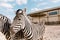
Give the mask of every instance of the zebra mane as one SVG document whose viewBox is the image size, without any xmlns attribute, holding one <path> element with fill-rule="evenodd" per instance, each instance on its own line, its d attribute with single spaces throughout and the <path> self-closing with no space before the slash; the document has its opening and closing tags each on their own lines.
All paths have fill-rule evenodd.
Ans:
<svg viewBox="0 0 60 40">
<path fill-rule="evenodd" d="M 24 9 L 23 12 L 24 17 L 27 22 L 31 25 L 32 25 L 32 24 L 27 15 L 25 10 L 27 9 Z"/>
</svg>

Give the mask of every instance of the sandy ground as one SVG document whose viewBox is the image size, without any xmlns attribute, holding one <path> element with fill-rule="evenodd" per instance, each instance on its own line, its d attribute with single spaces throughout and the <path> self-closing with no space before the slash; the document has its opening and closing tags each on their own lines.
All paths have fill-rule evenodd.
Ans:
<svg viewBox="0 0 60 40">
<path fill-rule="evenodd" d="M 45 26 L 45 31 L 43 39 L 44 37 L 44 40 L 60 40 L 60 25 L 52 25 L 54 26 L 48 25 L 50 26 Z"/>
<path fill-rule="evenodd" d="M 60 25 L 55 25 L 51 26 L 53 25 L 46 26 L 45 24 L 45 32 L 43 38 L 43 40 L 60 40 Z M 1 36 L 0 39 L 1 40 Z M 2 39 L 3 39 L 3 38 L 2 37 Z"/>
<path fill-rule="evenodd" d="M 4 35 L 1 31 L 0 33 L 0 40 L 6 40 L 5 36 Z"/>
</svg>

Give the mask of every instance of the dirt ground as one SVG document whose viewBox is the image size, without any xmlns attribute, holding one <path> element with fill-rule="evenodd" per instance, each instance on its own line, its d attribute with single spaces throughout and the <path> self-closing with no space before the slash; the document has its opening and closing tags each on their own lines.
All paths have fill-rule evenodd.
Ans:
<svg viewBox="0 0 60 40">
<path fill-rule="evenodd" d="M 44 35 L 43 39 L 44 37 L 44 40 L 60 40 L 60 25 L 49 25 L 47 26 L 46 24 L 45 28 L 45 32 Z"/>
</svg>

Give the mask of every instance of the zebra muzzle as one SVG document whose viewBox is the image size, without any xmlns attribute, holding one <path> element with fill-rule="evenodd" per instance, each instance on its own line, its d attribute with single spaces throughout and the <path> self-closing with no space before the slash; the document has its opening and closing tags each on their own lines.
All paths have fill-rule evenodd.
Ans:
<svg viewBox="0 0 60 40">
<path fill-rule="evenodd" d="M 21 26 L 15 26 L 14 25 L 13 30 L 15 33 L 21 30 Z"/>
</svg>

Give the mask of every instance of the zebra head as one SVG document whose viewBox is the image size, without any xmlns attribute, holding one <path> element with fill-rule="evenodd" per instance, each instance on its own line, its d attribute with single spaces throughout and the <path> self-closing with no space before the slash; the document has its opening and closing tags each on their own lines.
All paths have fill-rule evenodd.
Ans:
<svg viewBox="0 0 60 40">
<path fill-rule="evenodd" d="M 12 31 L 15 33 L 16 33 L 22 29 L 24 29 L 25 25 L 24 17 L 23 14 L 23 10 L 22 9 L 18 9 L 16 12 L 16 16 L 15 16 L 11 26 Z"/>
</svg>

